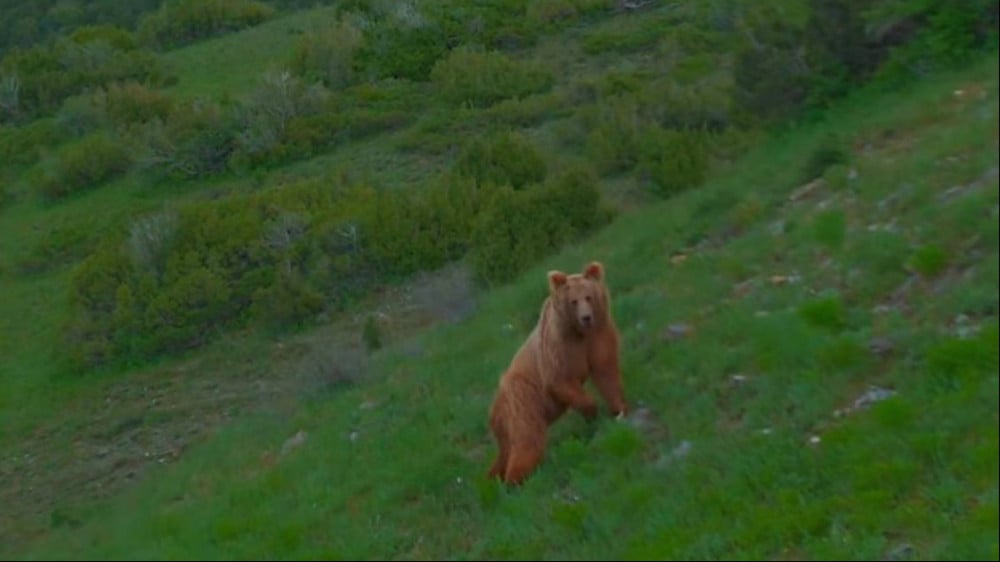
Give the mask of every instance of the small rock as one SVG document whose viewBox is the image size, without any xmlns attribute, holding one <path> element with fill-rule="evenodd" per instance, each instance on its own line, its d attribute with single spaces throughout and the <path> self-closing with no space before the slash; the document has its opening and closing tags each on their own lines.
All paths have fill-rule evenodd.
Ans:
<svg viewBox="0 0 1000 562">
<path fill-rule="evenodd" d="M 676 254 L 670 257 L 671 264 L 678 265 L 684 262 L 687 258 L 687 254 Z"/>
<path fill-rule="evenodd" d="M 913 555 L 913 547 L 908 543 L 902 543 L 888 552 L 883 559 L 885 561 L 896 561 L 908 559 Z"/>
<path fill-rule="evenodd" d="M 795 190 L 789 197 L 789 201 L 799 201 L 808 197 L 816 191 L 824 186 L 826 181 L 821 178 L 817 178 Z"/>
<path fill-rule="evenodd" d="M 877 387 L 872 387 L 859 398 L 857 398 L 853 404 L 853 409 L 859 409 L 864 408 L 874 403 L 882 401 L 892 397 L 896 394 L 896 391 Z"/>
<path fill-rule="evenodd" d="M 655 468 L 660 469 L 665 469 L 672 463 L 686 456 L 690 453 L 692 446 L 691 441 L 685 440 L 668 453 L 664 453 L 660 455 L 654 464 Z"/>
<path fill-rule="evenodd" d="M 670 453 L 672 455 L 676 458 L 686 457 L 691 451 L 691 442 L 686 439 L 680 442 L 682 443 L 673 449 Z"/>
<path fill-rule="evenodd" d="M 769 435 L 771 434 L 773 430 L 770 428 L 764 428 L 759 430 L 759 433 L 763 435 Z"/>
<path fill-rule="evenodd" d="M 303 444 L 306 440 L 307 434 L 304 430 L 299 430 L 296 434 L 286 440 L 283 445 L 280 454 L 285 455 Z"/>
<path fill-rule="evenodd" d="M 748 377 L 742 374 L 735 374 L 730 377 L 730 380 L 735 384 L 741 384 L 747 381 Z"/>
<path fill-rule="evenodd" d="M 680 339 L 687 336 L 692 332 L 692 328 L 687 324 L 670 324 L 667 328 L 663 338 L 670 340 Z"/>
<path fill-rule="evenodd" d="M 637 429 L 642 430 L 650 428 L 654 423 L 651 411 L 647 408 L 641 407 L 636 409 L 626 418 L 620 415 L 615 417 L 619 418 L 623 421 L 627 420 L 630 425 Z"/>
<path fill-rule="evenodd" d="M 809 444 L 812 445 L 817 445 L 821 442 L 821 438 L 817 435 L 814 435 L 809 438 Z"/>
<path fill-rule="evenodd" d="M 894 342 L 890 339 L 886 337 L 876 337 L 869 341 L 869 348 L 872 353 L 878 356 L 883 357 L 891 354 L 894 350 Z"/>
<path fill-rule="evenodd" d="M 357 431 L 352 431 L 349 435 L 349 440 L 352 442 L 356 442 L 359 437 L 359 432 Z"/>
<path fill-rule="evenodd" d="M 374 408 L 376 404 L 374 400 L 369 400 L 364 402 L 358 407 L 362 410 L 366 410 Z"/>
</svg>

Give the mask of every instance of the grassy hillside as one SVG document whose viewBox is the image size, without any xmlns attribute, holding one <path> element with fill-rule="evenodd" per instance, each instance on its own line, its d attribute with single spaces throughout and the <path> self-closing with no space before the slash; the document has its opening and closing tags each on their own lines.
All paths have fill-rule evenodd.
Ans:
<svg viewBox="0 0 1000 562">
<path fill-rule="evenodd" d="M 135 487 L 107 501 L 67 503 L 49 513 L 48 527 L 27 522 L 23 542 L 3 545 L 0 556 L 16 558 L 219 558 L 812 559 L 998 559 L 998 61 L 995 55 L 970 69 L 936 78 L 896 96 L 857 94 L 815 126 L 775 136 L 707 185 L 624 216 L 582 243 L 569 247 L 479 300 L 475 316 L 398 341 L 371 356 L 360 376 L 234 423 L 167 466 L 148 469 Z M 635 411 L 626 424 L 604 419 L 590 427 L 571 413 L 553 429 L 545 464 L 522 489 L 508 491 L 482 479 L 494 453 L 485 422 L 497 377 L 536 319 L 548 268 L 576 270 L 592 258 L 604 261 L 624 342 L 623 366 L 627 395 Z M 283 342 L 284 352 L 246 342 L 220 343 L 184 367 L 216 372 L 250 364 L 262 380 L 291 380 L 309 370 L 295 358 L 327 336 L 307 333 Z M 342 356 L 324 364 L 344 367 Z M 201 386 L 188 396 L 212 394 Z"/>
<path fill-rule="evenodd" d="M 306 31 L 319 29 L 337 20 L 335 7 L 324 7 L 293 13 L 242 31 L 228 34 L 168 52 L 163 58 L 178 71 L 178 82 L 169 90 L 177 95 L 188 97 L 197 95 L 211 97 L 217 97 L 223 94 L 238 96 L 252 89 L 263 72 L 270 67 L 284 67 L 296 41 Z"/>
</svg>

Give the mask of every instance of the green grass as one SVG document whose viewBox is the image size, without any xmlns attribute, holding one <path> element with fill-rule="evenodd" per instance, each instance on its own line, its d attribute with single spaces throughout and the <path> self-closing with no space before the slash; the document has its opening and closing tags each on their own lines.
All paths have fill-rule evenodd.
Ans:
<svg viewBox="0 0 1000 562">
<path fill-rule="evenodd" d="M 303 33 L 336 22 L 335 7 L 329 6 L 299 11 L 270 20 L 257 26 L 200 42 L 166 53 L 164 58 L 178 74 L 178 82 L 168 91 L 182 97 L 216 97 L 226 94 L 238 97 L 254 88 L 264 72 L 273 68 L 286 68 L 296 43 Z"/>
<path fill-rule="evenodd" d="M 389 344 L 372 356 L 367 377 L 343 390 L 306 400 L 293 412 L 264 412 L 230 425 L 171 465 L 149 470 L 138 485 L 116 497 L 54 510 L 23 544 L 0 547 L 0 555 L 20 559 L 76 558 L 525 559 L 878 559 L 892 552 L 919 559 L 998 559 L 998 422 L 997 59 L 994 55 L 974 68 L 927 82 L 902 96 L 860 95 L 846 102 L 822 123 L 772 139 L 702 188 L 628 214 L 579 246 L 569 247 L 483 299 L 474 317 Z M 520 490 L 508 490 L 482 480 L 494 452 L 485 421 L 499 374 L 534 323 L 548 268 L 576 269 L 591 259 L 604 260 L 624 341 L 623 367 L 629 403 L 656 418 L 646 425 L 618 424 L 605 418 L 590 427 L 572 413 L 553 426 L 545 463 Z M 830 182 L 802 200 L 788 200 L 801 183 L 801 171 L 832 135 L 849 140 L 843 182 Z M 239 346 L 205 353 L 249 352 L 258 371 L 278 378 L 295 374 L 288 364 Z M 872 385 L 896 391 L 890 399 L 838 416 Z M 957 98 L 952 91 L 971 82 L 987 89 L 984 99 Z M 282 456 L 282 443 L 300 429 L 308 432 L 304 444 Z M 869 347 L 877 338 L 892 341 L 890 352 L 876 355 Z M 691 328 L 683 338 L 665 337 L 676 323 Z"/>
</svg>

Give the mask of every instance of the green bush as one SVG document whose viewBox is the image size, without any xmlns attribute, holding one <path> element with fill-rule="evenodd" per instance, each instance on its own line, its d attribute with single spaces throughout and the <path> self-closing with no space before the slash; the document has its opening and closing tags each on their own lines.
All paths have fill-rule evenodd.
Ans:
<svg viewBox="0 0 1000 562">
<path fill-rule="evenodd" d="M 163 49 L 176 47 L 213 36 L 257 25 L 273 16 L 275 10 L 267 4 L 250 0 L 171 0 L 162 4 L 159 10 L 144 17 L 138 25 L 138 33 L 144 43 Z"/>
<path fill-rule="evenodd" d="M 984 49 L 995 49 L 997 44 L 998 24 L 998 0 L 969 0 L 961 2 L 932 2 L 925 0 L 876 1 L 862 16 L 866 27 L 871 29 L 883 48 L 891 49 L 885 62 L 876 72 L 878 79 L 889 86 L 905 82 L 943 68 L 967 62 L 973 54 Z"/>
<path fill-rule="evenodd" d="M 125 233 L 114 233 L 78 267 L 72 278 L 73 318 L 67 330 L 69 352 L 80 367 L 120 361 L 140 361 L 202 345 L 222 331 L 249 323 L 275 331 L 297 326 L 331 307 L 336 308 L 382 283 L 441 266 L 460 258 L 468 249 L 473 220 L 482 205 L 480 191 L 473 183 L 454 178 L 411 191 L 377 191 L 368 186 L 342 187 L 318 180 L 216 201 L 189 203 L 172 212 L 137 219 Z"/>
<path fill-rule="evenodd" d="M 354 55 L 363 43 L 364 38 L 362 32 L 348 22 L 341 20 L 338 24 L 325 28 L 308 32 L 301 37 L 296 45 L 291 58 L 290 67 L 293 72 L 309 80 L 318 80 L 330 88 L 339 89 L 353 84 L 357 79 L 354 64 Z"/>
<path fill-rule="evenodd" d="M 106 106 L 97 94 L 87 93 L 66 98 L 55 114 L 55 120 L 66 134 L 80 136 L 93 132 L 107 125 Z"/>
<path fill-rule="evenodd" d="M 455 104 L 467 104 L 473 107 L 487 107 L 499 101 L 510 98 L 517 98 L 548 91 L 554 82 L 551 73 L 536 64 L 516 61 L 499 52 L 478 50 L 460 46 L 436 63 L 431 73 L 431 80 L 445 98 Z"/>
<path fill-rule="evenodd" d="M 639 150 L 642 136 L 647 124 L 640 112 L 640 107 L 635 98 L 631 96 L 613 96 L 599 103 L 588 107 L 580 114 L 583 125 L 588 131 L 586 138 L 586 152 L 600 173 L 609 174 L 624 171 L 632 168 L 639 162 L 640 154 Z"/>
<path fill-rule="evenodd" d="M 823 176 L 829 168 L 847 162 L 848 158 L 848 154 L 837 139 L 830 137 L 824 137 L 814 150 L 810 153 L 809 157 L 803 164 L 798 179 L 799 183 L 805 183 Z"/>
<path fill-rule="evenodd" d="M 916 272 L 924 278 L 933 278 L 939 275 L 947 268 L 949 260 L 949 256 L 947 252 L 939 246 L 932 244 L 925 244 L 916 249 L 906 262 L 906 266 L 911 270 Z"/>
<path fill-rule="evenodd" d="M 538 0 L 528 5 L 525 15 L 531 25 L 541 27 L 552 26 L 566 20 L 575 20 L 579 14 L 576 8 L 576 3 L 572 0 Z"/>
<path fill-rule="evenodd" d="M 64 139 L 64 133 L 55 121 L 51 119 L 39 119 L 18 127 L 0 125 L 0 173 L 6 174 L 11 173 L 17 168 L 31 166 L 40 158 L 44 151 L 60 144 Z"/>
<path fill-rule="evenodd" d="M 488 125 L 498 127 L 534 127 L 551 120 L 572 115 L 573 107 L 561 92 L 550 91 L 545 93 L 532 95 L 521 98 L 514 98 L 503 100 L 486 109 L 479 115 Z"/>
<path fill-rule="evenodd" d="M 517 191 L 507 186 L 498 187 L 488 207 L 477 220 L 473 228 L 469 258 L 478 282 L 487 285 L 502 284 L 509 281 L 539 260 L 555 252 L 565 244 L 578 238 L 610 220 L 610 210 L 602 202 L 596 176 L 589 171 L 572 170 L 556 175 L 543 186 Z"/>
<path fill-rule="evenodd" d="M 226 169 L 230 158 L 236 147 L 237 124 L 231 111 L 217 104 L 195 100 L 176 105 L 165 121 L 153 120 L 141 132 L 139 139 L 139 150 L 138 165 L 157 176 L 175 179 L 192 179 L 217 173 Z"/>
<path fill-rule="evenodd" d="M 537 40 L 539 27 L 530 23 L 526 16 L 527 11 L 537 0 L 493 0 L 489 2 L 469 2 L 465 0 L 442 0 L 437 2 L 428 4 L 425 10 L 427 17 L 442 29 L 453 41 L 452 45 L 472 45 L 488 49 L 514 50 L 533 46 Z"/>
<path fill-rule="evenodd" d="M 281 161 L 286 158 L 287 148 L 284 144 L 287 139 L 290 124 L 296 119 L 317 114 L 327 109 L 328 92 L 320 84 L 309 85 L 287 71 L 265 73 L 258 85 L 238 108 L 235 158 L 243 165 L 255 166 L 265 162 Z M 335 128 L 330 134 L 336 133 Z"/>
<path fill-rule="evenodd" d="M 60 39 L 54 43 L 11 52 L 0 61 L 0 103 L 9 103 L 3 93 L 5 83 L 13 79 L 17 84 L 16 108 L 0 113 L 0 119 L 9 121 L 35 118 L 57 109 L 65 99 L 112 82 L 134 80 L 154 87 L 170 85 L 176 78 L 165 64 L 151 52 L 137 49 L 118 49 L 108 40 L 96 40 L 82 43 L 67 39 Z"/>
<path fill-rule="evenodd" d="M 375 24 L 365 30 L 365 41 L 355 54 L 355 66 L 364 78 L 371 80 L 391 78 L 404 79 L 419 82 L 427 81 L 436 62 L 448 52 L 449 44 L 446 36 L 439 28 L 429 25 L 418 27 L 392 27 L 386 24 Z"/>
<path fill-rule="evenodd" d="M 704 181 L 707 173 L 709 158 L 706 134 L 696 130 L 666 130 L 656 127 L 647 130 L 642 137 L 641 154 L 642 160 L 640 168 L 652 184 L 654 192 L 662 197 L 669 197 L 686 190 L 701 185 Z"/>
<path fill-rule="evenodd" d="M 174 100 L 169 94 L 149 87 L 133 80 L 107 84 L 98 94 L 103 100 L 107 117 L 109 124 L 114 127 L 123 129 L 131 125 L 148 123 L 154 120 L 167 120 L 174 110 Z"/>
<path fill-rule="evenodd" d="M 646 24 L 633 29 L 623 29 L 601 30 L 593 32 L 587 35 L 583 42 L 583 49 L 586 54 L 593 55 L 604 53 L 627 54 L 647 48 L 653 45 L 663 37 L 667 27 L 660 21 L 652 19 Z"/>
<path fill-rule="evenodd" d="M 366 350 L 370 353 L 379 349 L 382 347 L 380 330 L 379 329 L 376 318 L 373 316 L 368 316 L 364 324 L 362 336 Z"/>
<path fill-rule="evenodd" d="M 63 103 L 56 115 L 57 122 L 70 133 L 76 135 L 86 134 L 101 128 L 110 128 L 122 133 L 128 132 L 133 126 L 145 124 L 157 119 L 161 121 L 167 119 L 173 110 L 173 100 L 168 94 L 148 87 L 133 80 L 122 82 L 114 82 L 89 93 L 68 98 Z"/>
<path fill-rule="evenodd" d="M 69 35 L 69 39 L 74 42 L 79 44 L 83 44 L 99 42 L 104 42 L 110 45 L 117 50 L 126 51 L 137 48 L 138 45 L 133 33 L 121 27 L 115 25 L 101 24 L 95 25 L 88 25 L 78 28 Z"/>
<path fill-rule="evenodd" d="M 582 8 L 593 12 L 593 7 L 584 6 L 589 3 L 576 0 L 537 0 L 528 4 L 526 11 L 526 18 L 529 25 L 538 28 L 556 28 L 574 21 L 580 17 Z M 606 7 L 610 2 L 588 2 L 591 4 L 602 4 Z"/>
<path fill-rule="evenodd" d="M 126 172 L 131 165 L 132 161 L 128 150 L 120 141 L 106 132 L 98 132 L 83 138 L 58 150 L 47 162 L 42 163 L 42 169 L 37 173 L 36 186 L 43 197 L 51 201 L 63 198 L 86 189 L 90 189 Z"/>
<path fill-rule="evenodd" d="M 90 224 L 73 224 L 66 226 L 59 225 L 46 227 L 41 231 L 41 236 L 29 252 L 19 257 L 15 265 L 18 272 L 25 274 L 39 273 L 54 269 L 76 261 L 83 258 L 96 248 L 97 243 L 100 239 L 99 234 Z"/>
<path fill-rule="evenodd" d="M 691 85 L 681 85 L 670 79 L 664 80 L 651 80 L 637 97 L 644 114 L 665 128 L 674 129 L 705 129 L 718 132 L 728 129 L 731 124 L 732 101 L 728 85 L 717 81 L 703 80 Z"/>
<path fill-rule="evenodd" d="M 542 182 L 546 176 L 547 167 L 544 159 L 530 140 L 520 133 L 509 131 L 488 137 L 477 137 L 462 150 L 453 168 L 458 174 L 472 178 L 481 183 L 491 183 L 497 185 L 508 184 L 516 190 L 521 189 L 528 185 Z"/>
</svg>

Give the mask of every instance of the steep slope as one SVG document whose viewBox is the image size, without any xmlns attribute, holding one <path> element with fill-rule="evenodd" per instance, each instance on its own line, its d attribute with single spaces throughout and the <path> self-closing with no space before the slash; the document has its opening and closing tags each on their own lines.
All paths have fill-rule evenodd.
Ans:
<svg viewBox="0 0 1000 562">
<path fill-rule="evenodd" d="M 482 300 L 475 316 L 374 355 L 365 381 L 303 405 L 294 416 L 262 414 L 227 430 L 171 466 L 150 473 L 132 493 L 75 515 L 72 528 L 58 528 L 15 557 L 466 559 L 501 558 L 792 558 L 797 559 L 998 558 L 998 137 L 997 58 L 969 70 L 928 82 L 902 97 L 855 96 L 816 127 L 787 133 L 760 147 L 721 181 L 629 215 L 578 247 L 564 251 Z M 522 489 L 509 491 L 482 480 L 494 450 L 484 422 L 498 375 L 535 320 L 548 268 L 577 269 L 588 259 L 604 260 L 623 337 L 626 390 L 635 412 L 628 424 L 605 419 L 591 428 L 572 414 L 554 427 L 545 464 Z"/>
</svg>

